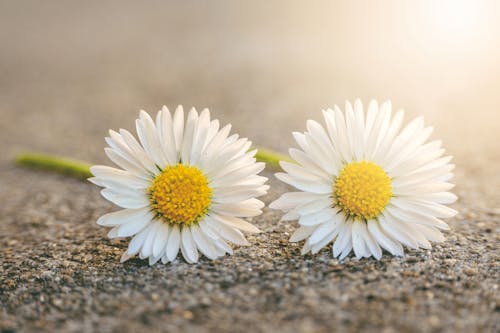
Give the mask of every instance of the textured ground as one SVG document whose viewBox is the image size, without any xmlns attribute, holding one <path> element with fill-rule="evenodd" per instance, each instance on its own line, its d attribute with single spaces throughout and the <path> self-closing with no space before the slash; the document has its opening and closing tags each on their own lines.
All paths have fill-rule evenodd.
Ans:
<svg viewBox="0 0 500 333">
<path fill-rule="evenodd" d="M 371 29 L 353 34 L 353 41 L 334 36 L 340 51 L 331 52 L 322 48 L 322 35 L 312 19 L 304 19 L 311 11 L 289 10 L 280 5 L 243 8 L 181 6 L 143 7 L 121 3 L 119 12 L 112 4 L 90 3 L 79 9 L 63 2 L 46 2 L 43 6 L 16 2 L 0 2 L 0 146 L 0 331 L 5 332 L 117 332 L 132 331 L 209 332 L 374 332 L 498 332 L 500 328 L 499 282 L 500 170 L 498 99 L 496 93 L 481 101 L 472 85 L 466 93 L 450 90 L 445 72 L 433 86 L 421 70 L 418 76 L 379 62 L 377 68 L 390 74 L 382 78 L 377 72 L 363 73 L 364 62 L 377 60 L 351 57 L 348 50 L 359 51 L 363 34 L 370 34 Z M 102 199 L 94 185 L 57 175 L 15 167 L 11 162 L 16 153 L 28 150 L 56 153 L 101 163 L 106 161 L 102 150 L 107 128 L 131 127 L 140 107 L 153 111 L 163 104 L 210 107 L 214 115 L 260 145 L 284 151 L 292 143 L 290 131 L 303 129 L 305 118 L 319 118 L 319 108 L 357 96 L 393 96 L 395 106 L 406 106 L 410 115 L 422 114 L 437 127 L 435 137 L 442 137 L 457 166 L 456 190 L 460 200 L 453 206 L 461 213 L 449 221 L 451 228 L 446 241 L 429 251 L 408 251 L 403 259 L 385 255 L 381 261 L 347 258 L 343 264 L 332 258 L 328 248 L 315 256 L 300 256 L 300 245 L 287 243 L 295 223 L 280 223 L 278 213 L 268 210 L 253 222 L 265 232 L 249 237 L 251 246 L 235 249 L 235 254 L 213 262 L 202 259 L 195 266 L 183 262 L 149 267 L 145 261 L 133 260 L 121 265 L 118 261 L 128 242 L 106 240 L 106 230 L 94 224 L 98 216 L 116 209 Z M 267 172 L 273 190 L 263 199 L 268 203 L 287 189 Z M 484 91 L 496 86 L 493 74 L 480 85 Z M 406 75 L 413 89 L 400 89 L 399 75 Z M 305 57 L 304 45 L 326 56 Z M 350 14 L 349 8 L 335 9 L 342 14 L 329 27 Z M 445 97 L 429 102 L 425 96 L 440 92 Z M 390 39 L 395 28 L 385 34 Z"/>
</svg>

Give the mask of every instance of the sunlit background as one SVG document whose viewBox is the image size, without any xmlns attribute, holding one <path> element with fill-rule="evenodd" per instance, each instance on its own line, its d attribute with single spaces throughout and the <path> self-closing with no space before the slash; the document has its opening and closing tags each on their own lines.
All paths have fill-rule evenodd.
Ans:
<svg viewBox="0 0 500 333">
<path fill-rule="evenodd" d="M 304 130 L 306 118 L 320 119 L 320 110 L 359 97 L 366 103 L 372 98 L 393 100 L 393 107 L 405 109 L 410 117 L 422 114 L 436 129 L 434 136 L 443 138 L 448 150 L 472 169 L 484 167 L 484 159 L 499 161 L 500 116 L 500 1 L 457 0 L 435 1 L 378 1 L 327 1 L 323 2 L 259 1 L 244 2 L 228 1 L 145 2 L 135 1 L 104 2 L 100 1 L 0 1 L 0 135 L 4 159 L 22 150 L 38 150 L 90 160 L 103 160 L 103 139 L 108 128 L 129 127 L 140 108 L 154 112 L 164 104 L 173 107 L 181 102 L 184 106 L 209 107 L 216 117 L 233 124 L 234 128 L 257 144 L 283 151 L 292 144 L 291 130 Z"/>
</svg>

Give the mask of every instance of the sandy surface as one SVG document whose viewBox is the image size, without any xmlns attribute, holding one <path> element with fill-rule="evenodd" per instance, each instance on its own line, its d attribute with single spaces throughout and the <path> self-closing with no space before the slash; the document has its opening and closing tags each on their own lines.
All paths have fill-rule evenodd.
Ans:
<svg viewBox="0 0 500 333">
<path fill-rule="evenodd" d="M 348 51 L 333 53 L 329 63 L 319 40 L 297 46 L 297 41 L 306 42 L 322 29 L 300 29 L 300 25 L 312 27 L 314 19 L 303 19 L 300 11 L 291 11 L 276 22 L 276 15 L 284 11 L 283 6 L 233 8 L 186 5 L 180 8 L 167 5 L 135 8 L 132 4 L 121 5 L 118 12 L 112 4 L 90 3 L 83 9 L 61 2 L 48 2 L 42 7 L 5 1 L 0 4 L 0 117 L 0 329 L 4 332 L 87 332 L 92 331 L 251 332 L 371 332 L 375 329 L 386 332 L 496 332 L 500 331 L 499 280 L 500 164 L 498 111 L 500 102 L 495 94 L 477 97 L 472 89 L 465 94 L 440 88 L 443 96 L 429 101 L 424 97 L 437 89 L 423 83 L 402 93 L 400 82 L 392 80 L 402 73 L 400 68 L 384 77 L 393 83 L 381 84 L 378 73 L 362 73 L 364 59 L 350 58 Z M 269 210 L 253 221 L 264 233 L 249 237 L 251 246 L 235 249 L 235 254 L 213 262 L 203 259 L 193 266 L 180 260 L 174 264 L 149 267 L 145 261 L 133 260 L 121 265 L 118 261 L 128 242 L 107 240 L 105 229 L 94 224 L 98 216 L 116 209 L 100 197 L 96 186 L 61 176 L 15 167 L 11 162 L 16 153 L 28 150 L 54 153 L 102 163 L 107 161 L 102 151 L 107 128 L 131 127 L 140 107 L 153 112 L 163 104 L 210 107 L 213 115 L 262 146 L 284 151 L 292 142 L 290 131 L 303 129 L 307 118 L 319 119 L 321 108 L 357 96 L 392 97 L 397 107 L 406 107 L 410 116 L 424 114 L 455 158 L 458 201 L 454 206 L 460 213 L 449 221 L 452 230 L 446 233 L 447 241 L 428 251 L 407 251 L 405 258 L 393 258 L 386 254 L 382 260 L 348 258 L 340 264 L 327 248 L 315 256 L 300 256 L 300 245 L 286 242 L 296 223 L 279 222 L 279 214 Z M 287 189 L 267 171 L 272 189 L 264 199 L 267 204 Z M 304 47 L 324 55 L 306 58 Z M 483 87 L 487 91 L 495 87 L 490 78 Z M 335 44 L 344 47 L 347 42 L 339 36 Z M 335 59 L 352 61 L 342 68 Z"/>
</svg>

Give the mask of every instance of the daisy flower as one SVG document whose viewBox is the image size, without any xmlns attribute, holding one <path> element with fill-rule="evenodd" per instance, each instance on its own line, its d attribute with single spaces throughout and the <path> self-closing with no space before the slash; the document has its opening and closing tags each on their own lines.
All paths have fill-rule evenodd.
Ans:
<svg viewBox="0 0 500 333">
<path fill-rule="evenodd" d="M 121 169 L 105 166 L 92 166 L 91 171 L 94 176 L 90 181 L 104 188 L 101 192 L 102 196 L 123 209 L 100 217 L 97 222 L 101 226 L 112 227 L 108 234 L 109 238 L 132 237 L 127 250 L 122 257 L 122 262 L 136 255 L 142 259 L 149 258 L 150 266 L 160 260 L 165 263 L 174 261 L 180 250 L 186 262 L 197 263 L 200 252 L 211 260 L 233 252 L 228 242 L 240 245 L 248 245 L 242 231 L 253 233 L 260 232 L 257 228 L 243 219 L 260 215 L 264 204 L 255 198 L 266 193 L 268 186 L 264 184 L 267 179 L 257 174 L 263 170 L 265 165 L 255 159 L 256 150 L 249 151 L 251 142 L 245 138 L 241 138 L 236 134 L 230 135 L 231 125 L 220 128 L 218 120 L 210 120 L 210 112 L 206 108 L 199 114 L 192 108 L 185 121 L 183 107 L 179 106 L 173 116 L 165 106 L 157 114 L 155 122 L 146 112 L 141 111 L 136 126 L 139 141 L 127 130 L 109 131 L 110 136 L 105 139 L 110 148 L 105 148 L 106 155 Z"/>
<path fill-rule="evenodd" d="M 433 131 L 432 127 L 425 127 L 423 118 L 416 118 L 401 130 L 403 122 L 403 110 L 392 115 L 390 102 L 383 103 L 380 107 L 376 101 L 372 101 L 365 116 L 361 102 L 357 100 L 353 106 L 347 101 L 344 114 L 338 107 L 323 111 L 326 129 L 319 123 L 311 120 L 307 121 L 307 133 L 292 133 L 300 148 L 288 150 L 295 163 L 281 162 L 281 167 L 287 173 L 277 173 L 275 177 L 299 190 L 284 194 L 269 207 L 285 211 L 284 220 L 298 220 L 300 226 L 292 235 L 290 241 L 295 242 L 306 239 L 301 254 L 310 252 L 314 254 L 333 241 L 333 255 L 343 260 L 353 249 L 356 258 L 369 257 L 381 258 L 383 249 L 398 257 L 403 255 L 403 245 L 415 249 L 431 249 L 431 242 L 442 242 L 444 238 L 440 230 L 449 230 L 448 225 L 440 219 L 455 216 L 456 211 L 446 206 L 458 198 L 448 191 L 454 186 L 450 182 L 454 165 L 449 164 L 451 157 L 445 156 L 440 141 L 426 142 Z"/>
</svg>

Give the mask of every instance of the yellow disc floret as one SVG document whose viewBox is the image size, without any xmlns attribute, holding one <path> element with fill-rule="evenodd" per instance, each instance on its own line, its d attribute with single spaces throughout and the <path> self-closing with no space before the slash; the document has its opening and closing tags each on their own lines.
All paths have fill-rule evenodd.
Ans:
<svg viewBox="0 0 500 333">
<path fill-rule="evenodd" d="M 381 167 L 372 162 L 361 161 L 359 162 L 352 162 L 348 164 L 343 168 L 334 182 L 333 189 L 333 195 L 336 205 L 343 210 L 345 214 L 354 219 L 369 220 L 379 216 L 389 201 L 392 195 L 392 190 L 391 179 Z"/>
<path fill-rule="evenodd" d="M 178 164 L 174 166 L 169 166 L 164 169 L 161 174 L 155 177 L 151 185 L 148 190 L 153 211 L 164 221 L 171 224 L 178 224 L 191 225 L 196 222 L 207 213 L 211 201 L 212 191 L 208 185 L 207 179 L 199 169 L 192 166 Z"/>
</svg>

